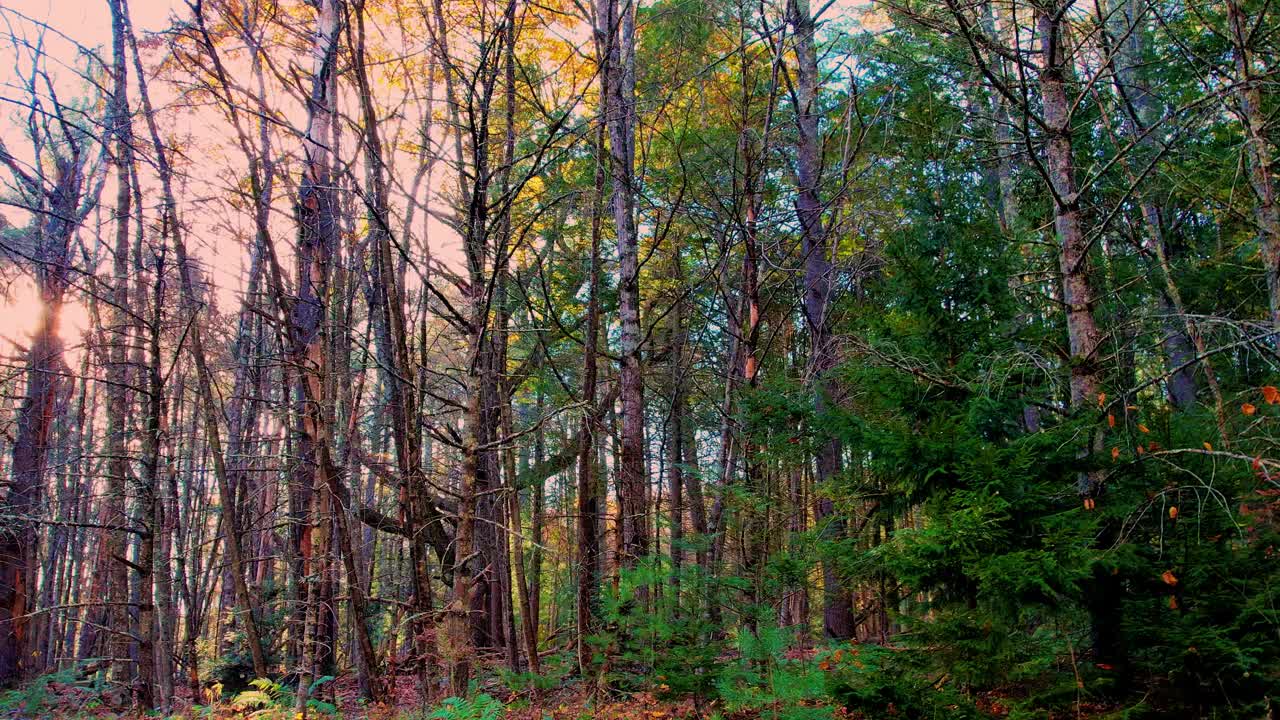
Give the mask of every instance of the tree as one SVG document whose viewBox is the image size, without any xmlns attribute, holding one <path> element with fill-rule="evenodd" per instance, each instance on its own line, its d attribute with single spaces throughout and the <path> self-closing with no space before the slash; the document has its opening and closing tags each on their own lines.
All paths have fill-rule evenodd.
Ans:
<svg viewBox="0 0 1280 720">
<path fill-rule="evenodd" d="M 823 211 L 825 204 L 820 195 L 822 161 L 818 99 L 819 74 L 815 41 L 816 23 L 807 2 L 801 0 L 792 5 L 790 22 L 794 30 L 797 60 L 795 86 L 791 96 L 797 126 L 796 165 L 797 197 L 795 207 L 801 230 L 804 267 L 804 319 L 810 338 L 810 359 L 807 371 L 814 394 L 815 413 L 820 416 L 838 402 L 838 389 L 830 375 L 837 361 L 835 342 L 831 334 L 831 302 L 836 280 L 828 229 Z M 843 639 L 851 637 L 853 632 L 850 599 L 837 574 L 830 567 L 824 566 L 824 631 L 830 638 Z M 829 481 L 841 471 L 841 446 L 836 438 L 824 440 L 816 458 L 816 480 L 820 485 Z M 839 538 L 844 532 L 843 521 L 835 514 L 832 499 L 819 499 L 814 521 L 822 524 L 828 538 Z"/>
<path fill-rule="evenodd" d="M 33 519 L 44 494 L 51 428 L 65 364 L 61 334 L 61 311 L 72 277 L 72 239 L 77 229 L 97 204 L 102 182 L 95 179 L 93 146 L 78 121 L 76 110 L 57 101 L 46 67 L 47 59 L 36 46 L 24 85 L 32 103 L 40 103 L 40 84 L 51 94 L 48 114 L 31 124 L 32 162 L 20 160 L 0 141 L 0 159 L 19 188 L 19 206 L 32 212 L 32 222 L 16 243 L 6 236 L 4 250 L 31 264 L 42 310 L 25 362 L 25 387 L 11 449 L 10 482 L 2 506 L 6 521 L 0 536 L 0 636 L 0 678 L 7 684 L 27 675 L 30 592 L 35 586 Z"/>
</svg>

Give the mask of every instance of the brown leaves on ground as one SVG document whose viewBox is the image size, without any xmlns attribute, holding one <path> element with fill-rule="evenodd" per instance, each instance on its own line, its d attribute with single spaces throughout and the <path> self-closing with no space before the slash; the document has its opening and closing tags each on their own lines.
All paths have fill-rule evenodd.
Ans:
<svg viewBox="0 0 1280 720">
<path fill-rule="evenodd" d="M 662 696 L 663 685 L 652 691 L 602 698 L 588 683 L 576 683 L 554 690 L 537 693 L 509 691 L 494 682 L 482 690 L 507 705 L 503 720 L 704 720 L 715 717 L 725 720 L 754 720 L 772 715 L 766 708 L 731 711 L 716 701 Z M 396 674 L 385 702 L 372 704 L 361 702 L 354 676 L 346 672 L 333 683 L 331 697 L 340 711 L 336 716 L 312 712 L 307 717 L 319 720 L 404 720 L 409 717 L 427 717 L 439 706 L 440 696 L 424 703 L 419 693 L 417 679 L 409 674 Z M 90 696 L 83 687 L 51 683 L 52 704 L 38 717 L 51 719 L 73 715 L 88 720 L 141 720 L 145 715 L 109 709 L 102 704 L 104 700 L 115 700 L 117 709 L 128 704 L 126 697 Z M 238 709 L 225 700 L 196 709 L 186 688 L 178 688 L 179 698 L 171 717 L 210 720 L 294 720 L 292 708 Z M 980 693 L 975 699 L 976 708 L 991 719 L 1008 716 L 1011 699 L 1020 694 L 1016 688 Z M 829 706 L 832 720 L 862 720 L 865 716 L 838 706 Z M 1081 717 L 1097 717 L 1114 708 L 1086 703 L 1081 706 Z M 813 659 L 814 649 L 794 649 L 787 652 L 792 659 Z M 909 718 L 907 714 L 891 704 L 884 709 L 883 716 Z M 835 651 L 830 659 L 836 662 L 858 653 L 856 649 Z M 808 707 L 822 707 L 825 701 L 806 701 Z M 1170 608 L 1177 609 L 1176 598 L 1169 596 Z"/>
<path fill-rule="evenodd" d="M 711 717 L 720 717 L 726 720 L 754 720 L 762 716 L 760 709 L 730 713 L 715 702 L 698 702 L 691 698 L 663 699 L 651 692 L 643 692 L 616 699 L 593 698 L 589 691 L 572 687 L 540 698 L 523 707 L 509 709 L 504 720 L 580 720 L 586 718 L 593 720 L 698 720 Z M 832 708 L 832 717 L 836 720 L 854 720 L 856 716 L 849 714 L 843 707 Z"/>
</svg>

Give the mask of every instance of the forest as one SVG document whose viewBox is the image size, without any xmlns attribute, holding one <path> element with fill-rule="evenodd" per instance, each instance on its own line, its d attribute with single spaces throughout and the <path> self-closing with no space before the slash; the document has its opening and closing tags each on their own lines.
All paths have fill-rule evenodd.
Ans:
<svg viewBox="0 0 1280 720">
<path fill-rule="evenodd" d="M 0 717 L 309 720 L 1060 718 L 1275 718 L 1280 682 L 1280 5 L 1258 0 L 133 0 L 0 0 L 0 542 Z"/>
</svg>

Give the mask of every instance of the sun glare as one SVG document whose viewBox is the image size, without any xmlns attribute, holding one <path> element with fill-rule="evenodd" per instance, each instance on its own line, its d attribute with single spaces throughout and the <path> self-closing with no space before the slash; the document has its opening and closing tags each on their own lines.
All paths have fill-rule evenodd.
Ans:
<svg viewBox="0 0 1280 720">
<path fill-rule="evenodd" d="M 0 298 L 0 337 L 9 342 L 24 347 L 28 346 L 39 325 L 45 308 L 33 281 L 29 278 L 23 278 L 9 287 L 7 295 Z M 79 300 L 69 300 L 61 307 L 59 334 L 69 354 L 77 352 L 84 343 L 84 336 L 91 326 L 88 310 Z"/>
</svg>

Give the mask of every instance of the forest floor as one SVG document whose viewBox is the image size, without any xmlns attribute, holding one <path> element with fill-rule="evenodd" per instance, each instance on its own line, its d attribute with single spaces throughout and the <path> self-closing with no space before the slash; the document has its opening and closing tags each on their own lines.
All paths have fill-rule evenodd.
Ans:
<svg viewBox="0 0 1280 720">
<path fill-rule="evenodd" d="M 328 711 L 310 711 L 307 717 L 322 720 L 708 720 L 754 720 L 758 718 L 823 718 L 827 720 L 867 720 L 910 716 L 909 712 L 899 712 L 891 703 L 872 714 L 847 710 L 831 698 L 758 705 L 746 710 L 729 709 L 715 700 L 684 696 L 670 697 L 661 684 L 651 690 L 626 693 L 600 693 L 592 683 L 570 682 L 548 690 L 514 690 L 499 680 L 497 672 L 484 673 L 476 691 L 486 699 L 488 706 L 472 704 L 449 711 L 438 697 L 424 702 L 415 677 L 399 673 L 386 703 L 369 704 L 361 699 L 355 677 L 347 672 L 335 679 L 324 698 L 332 702 Z M 0 695 L 0 719 L 139 720 L 161 716 L 120 710 L 130 702 L 122 693 L 95 691 L 83 682 L 68 682 L 54 676 L 47 676 L 20 689 Z M 165 718 L 172 720 L 300 720 L 292 707 L 292 689 L 277 685 L 269 692 L 271 703 L 238 705 L 232 692 L 216 700 L 206 696 L 196 700 L 186 688 L 178 690 L 177 708 Z M 1009 714 L 1009 699 L 1019 694 L 1017 687 L 1003 692 L 990 692 L 974 697 L 972 707 L 980 717 L 1003 718 Z M 1102 704 L 1082 703 L 1062 718 L 1099 718 L 1111 715 L 1118 708 Z"/>
<path fill-rule="evenodd" d="M 503 706 L 501 720 L 679 720 L 714 717 L 730 720 L 751 720 L 762 716 L 758 709 L 747 712 L 726 712 L 713 701 L 699 702 L 692 698 L 664 699 L 650 692 L 641 692 L 602 699 L 583 683 L 537 693 L 488 689 L 491 696 Z M 425 704 L 412 677 L 400 676 L 391 702 L 370 705 L 360 699 L 354 677 L 345 675 L 337 680 L 333 699 L 337 706 L 337 713 L 311 712 L 307 717 L 322 720 L 425 720 L 429 718 L 468 719 L 473 716 L 465 713 L 442 714 L 439 699 Z M 82 686 L 54 682 L 39 693 L 38 710 L 20 702 L 0 709 L 0 718 L 99 720 L 141 720 L 158 716 L 117 709 L 121 698 L 91 694 Z M 228 699 L 205 705 L 193 701 L 189 691 L 178 691 L 177 706 L 168 717 L 177 720 L 298 720 L 285 697 L 277 707 L 238 707 Z M 846 713 L 843 708 L 832 708 L 832 720 L 853 720 L 861 716 Z M 487 720 L 492 716 L 476 714 L 476 720 Z"/>
</svg>

